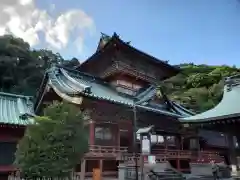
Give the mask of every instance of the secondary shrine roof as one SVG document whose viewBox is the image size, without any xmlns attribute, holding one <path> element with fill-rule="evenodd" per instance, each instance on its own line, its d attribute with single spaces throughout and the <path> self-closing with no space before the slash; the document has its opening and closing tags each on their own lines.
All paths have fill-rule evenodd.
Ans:
<svg viewBox="0 0 240 180">
<path fill-rule="evenodd" d="M 0 92 L 0 124 L 20 125 L 26 125 L 29 123 L 30 117 L 31 116 L 33 115 L 33 104 L 29 97 L 27 96 L 23 96 L 19 95 Z"/>
<path fill-rule="evenodd" d="M 207 111 L 193 116 L 178 119 L 182 122 L 187 123 L 199 123 L 208 122 L 216 120 L 228 119 L 230 118 L 239 117 L 240 115 L 240 109 L 238 105 L 240 101 L 240 75 L 236 75 L 238 76 L 234 76 L 227 78 L 226 77 L 223 95 L 222 99 L 218 105 L 211 109 Z"/>
<path fill-rule="evenodd" d="M 44 88 L 50 87 L 62 98 L 77 104 L 81 104 L 81 97 L 84 96 L 102 100 L 104 100 L 128 106 L 133 106 L 138 102 L 136 106 L 142 110 L 151 111 L 165 115 L 179 117 L 183 117 L 187 110 L 179 105 L 174 108 L 176 104 L 172 103 L 173 109 L 167 109 L 166 105 L 161 105 L 148 102 L 154 96 L 156 92 L 156 88 L 152 85 L 134 97 L 128 96 L 120 93 L 115 90 L 110 84 L 99 78 L 79 71 L 70 69 L 65 67 L 57 67 L 53 67 L 46 72 L 45 78 L 46 84 Z M 41 102 L 37 102 L 35 110 Z M 45 94 L 40 94 L 38 96 L 42 96 Z M 39 100 L 42 97 L 38 97 Z"/>
</svg>

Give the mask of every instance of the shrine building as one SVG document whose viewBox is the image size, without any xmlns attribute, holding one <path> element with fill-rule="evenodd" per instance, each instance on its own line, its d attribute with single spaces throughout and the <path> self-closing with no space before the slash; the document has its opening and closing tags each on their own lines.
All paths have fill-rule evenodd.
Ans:
<svg viewBox="0 0 240 180">
<path fill-rule="evenodd" d="M 56 100 L 64 100 L 76 105 L 82 110 L 90 110 L 90 119 L 85 122 L 85 126 L 89 131 L 89 151 L 79 163 L 75 171 L 85 177 L 92 175 L 92 169 L 97 167 L 101 169 L 103 175 L 108 176 L 117 176 L 118 165 L 122 160 L 123 155 L 133 156 L 134 150 L 134 145 L 133 136 L 135 131 L 133 121 L 135 115 L 136 121 L 136 125 L 138 129 L 153 125 L 151 150 L 151 154 L 154 154 L 159 162 L 168 161 L 172 166 L 180 171 L 189 171 L 190 167 L 189 163 L 205 163 L 209 164 L 211 160 L 220 161 L 224 161 L 223 155 L 227 156 L 228 148 L 228 144 L 225 140 L 225 131 L 213 132 L 216 130 L 224 129 L 222 125 L 237 123 L 237 117 L 229 116 L 216 120 L 216 114 L 232 113 L 233 109 L 227 111 L 228 107 L 224 107 L 220 113 L 215 110 L 198 115 L 169 99 L 162 90 L 156 87 L 162 81 L 178 74 L 181 70 L 164 61 L 160 60 L 137 49 L 128 42 L 124 42 L 115 32 L 112 37 L 102 34 L 96 52 L 80 65 L 74 69 L 62 66 L 55 66 L 46 71 L 34 102 L 31 97 L 17 95 L 4 93 L 0 93 L 0 174 L 6 174 L 15 170 L 13 163 L 17 143 L 24 133 L 25 126 L 32 121 L 34 114 L 41 115 L 44 108 Z M 231 91 L 225 93 L 238 95 L 233 86 Z M 138 139 L 138 154 L 141 150 L 140 143 Z M 231 104 L 230 100 L 224 97 L 222 101 L 226 101 Z M 214 123 L 214 126 L 207 126 Z M 198 155 L 193 154 L 198 151 Z M 136 111 L 134 114 L 134 107 Z"/>
</svg>

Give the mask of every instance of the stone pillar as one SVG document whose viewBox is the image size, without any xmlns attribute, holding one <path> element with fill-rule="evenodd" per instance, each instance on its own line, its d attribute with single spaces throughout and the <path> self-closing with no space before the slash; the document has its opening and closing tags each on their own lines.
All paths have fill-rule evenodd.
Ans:
<svg viewBox="0 0 240 180">
<path fill-rule="evenodd" d="M 90 121 L 89 126 L 89 145 L 94 145 L 95 143 L 95 122 L 94 121 Z"/>
<path fill-rule="evenodd" d="M 86 167 L 85 169 L 86 165 L 86 161 L 84 158 L 81 162 L 81 169 L 80 180 L 85 180 L 85 175 Z"/>
<path fill-rule="evenodd" d="M 124 164 L 120 163 L 118 167 L 118 180 L 125 180 L 125 175 L 126 171 L 125 173 L 126 167 Z"/>
</svg>

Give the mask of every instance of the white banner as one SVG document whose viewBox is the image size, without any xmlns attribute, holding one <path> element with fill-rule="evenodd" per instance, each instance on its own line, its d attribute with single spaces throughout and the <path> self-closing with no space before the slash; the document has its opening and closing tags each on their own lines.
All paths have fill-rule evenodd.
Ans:
<svg viewBox="0 0 240 180">
<path fill-rule="evenodd" d="M 150 154 L 150 141 L 147 137 L 143 137 L 142 142 L 142 153 L 145 154 Z"/>
</svg>

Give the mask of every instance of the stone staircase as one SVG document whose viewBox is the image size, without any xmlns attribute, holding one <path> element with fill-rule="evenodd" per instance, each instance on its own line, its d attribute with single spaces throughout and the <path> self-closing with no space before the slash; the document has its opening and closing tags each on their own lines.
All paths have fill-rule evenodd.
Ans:
<svg viewBox="0 0 240 180">
<path fill-rule="evenodd" d="M 164 162 L 166 163 L 156 163 L 155 165 L 148 167 L 146 167 L 146 171 L 147 177 L 146 179 L 153 180 L 168 180 L 172 179 L 179 180 L 184 180 L 185 178 L 184 174 L 179 171 L 171 166 L 169 162 Z"/>
<path fill-rule="evenodd" d="M 184 180 L 185 178 L 182 174 L 172 170 L 173 169 L 167 169 L 161 172 L 156 172 L 152 170 L 148 173 L 148 179 L 151 180 Z"/>
</svg>

